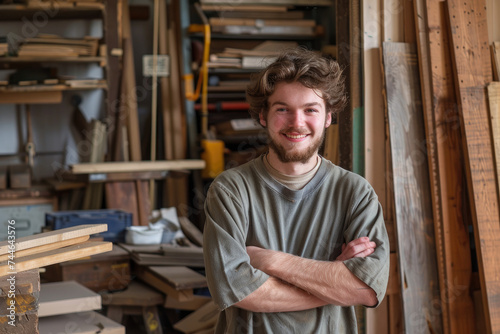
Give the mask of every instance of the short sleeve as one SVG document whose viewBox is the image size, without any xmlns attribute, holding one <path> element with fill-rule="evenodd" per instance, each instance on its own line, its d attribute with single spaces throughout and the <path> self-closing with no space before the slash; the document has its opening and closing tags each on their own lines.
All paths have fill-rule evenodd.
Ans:
<svg viewBox="0 0 500 334">
<path fill-rule="evenodd" d="M 363 258 L 353 258 L 343 262 L 352 273 L 376 292 L 378 302 L 377 305 L 383 300 L 387 287 L 389 271 L 390 246 L 383 216 L 382 208 L 374 191 L 367 183 L 353 198 L 357 199 L 353 203 L 344 235 L 347 242 L 367 235 L 371 241 L 375 242 L 377 246 L 373 254 Z"/>
<path fill-rule="evenodd" d="M 205 204 L 206 221 L 204 231 L 204 250 L 205 266 L 208 286 L 214 301 L 222 310 L 240 301 L 257 289 L 270 277 L 266 273 L 251 267 L 250 259 L 246 251 L 246 240 L 248 219 L 239 199 L 221 184 L 214 181 L 208 192 Z"/>
</svg>

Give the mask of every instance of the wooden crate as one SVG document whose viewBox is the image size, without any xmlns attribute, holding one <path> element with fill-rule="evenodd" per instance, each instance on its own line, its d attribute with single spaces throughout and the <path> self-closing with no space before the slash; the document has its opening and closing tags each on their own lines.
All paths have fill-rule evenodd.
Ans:
<svg viewBox="0 0 500 334">
<path fill-rule="evenodd" d="M 42 274 L 42 279 L 48 282 L 65 281 L 74 280 L 91 290 L 96 292 L 121 290 L 127 287 L 131 279 L 130 270 L 130 258 L 128 253 L 119 247 L 115 246 L 111 252 L 100 254 L 86 258 L 53 265 L 47 267 L 46 272 Z"/>
</svg>

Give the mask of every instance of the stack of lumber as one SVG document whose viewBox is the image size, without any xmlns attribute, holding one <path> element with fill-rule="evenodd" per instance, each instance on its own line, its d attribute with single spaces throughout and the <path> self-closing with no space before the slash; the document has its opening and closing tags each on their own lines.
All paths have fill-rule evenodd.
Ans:
<svg viewBox="0 0 500 334">
<path fill-rule="evenodd" d="M 118 245 L 129 252 L 133 261 L 140 265 L 180 265 L 192 267 L 204 267 L 203 254 L 203 248 L 194 246 L 188 247 L 173 246 L 169 244 L 143 245 L 131 245 L 119 243 Z"/>
<path fill-rule="evenodd" d="M 304 12 L 294 10 L 293 6 L 245 5 L 239 4 L 238 6 L 202 3 L 201 10 L 215 12 L 218 17 L 210 17 L 209 22 L 213 32 L 228 34 L 276 35 L 315 36 L 316 21 L 312 19 L 304 19 Z"/>
<path fill-rule="evenodd" d="M 90 56 L 96 56 L 98 48 L 98 38 L 86 36 L 82 39 L 63 38 L 56 35 L 41 34 L 31 38 L 26 38 L 22 44 L 18 47 L 17 54 L 21 57 L 25 56 L 54 57 L 67 57 Z"/>
<path fill-rule="evenodd" d="M 372 181 L 382 203 L 391 241 L 391 249 L 397 257 L 396 270 L 400 281 L 388 290 L 388 300 L 376 310 L 370 310 L 367 319 L 369 333 L 392 333 L 425 331 L 435 333 L 495 333 L 500 331 L 500 306 L 498 302 L 500 258 L 495 249 L 500 240 L 499 182 L 499 100 L 498 81 L 497 43 L 488 38 L 488 25 L 499 27 L 496 22 L 486 22 L 488 12 L 496 7 L 491 0 L 455 1 L 381 1 L 371 3 L 366 13 L 376 13 L 390 3 L 399 6 L 401 11 L 392 13 L 383 11 L 382 26 L 391 28 L 375 31 L 365 43 L 365 72 L 368 76 L 365 115 L 377 116 L 379 120 L 367 120 L 367 143 L 383 143 L 379 146 L 368 144 L 366 165 L 373 167 L 366 179 Z M 383 64 L 383 82 L 377 80 L 377 60 Z M 381 173 L 387 174 L 386 183 L 376 179 Z M 364 23 L 373 22 L 368 14 Z M 384 141 L 384 116 L 387 137 Z M 385 91 L 377 91 L 381 85 Z"/>
<path fill-rule="evenodd" d="M 258 69 L 263 68 L 276 59 L 275 57 L 281 53 L 284 50 L 298 46 L 297 42 L 283 41 L 270 41 L 265 41 L 251 49 L 243 49 L 227 47 L 221 52 L 214 53 L 210 55 L 210 59 L 208 66 L 212 68 L 235 68 Z"/>
<path fill-rule="evenodd" d="M 13 271 L 20 272 L 28 270 L 47 266 L 53 264 L 80 258 L 104 252 L 111 251 L 113 246 L 111 242 L 88 241 L 90 235 L 96 233 L 102 232 L 107 230 L 107 224 L 97 224 L 95 225 L 83 225 L 47 232 L 25 237 L 19 238 L 15 241 L 15 251 L 12 250 L 12 241 L 6 241 L 0 242 L 0 276 L 4 276 Z"/>
<path fill-rule="evenodd" d="M 101 295 L 94 292 L 74 281 L 61 282 L 45 283 L 41 284 L 40 292 L 38 316 L 39 316 L 39 328 L 40 334 L 60 333 L 64 333 L 68 331 L 68 323 L 71 323 L 71 333 L 80 334 L 100 333 L 105 334 L 125 334 L 125 327 L 96 312 L 101 309 Z"/>
</svg>

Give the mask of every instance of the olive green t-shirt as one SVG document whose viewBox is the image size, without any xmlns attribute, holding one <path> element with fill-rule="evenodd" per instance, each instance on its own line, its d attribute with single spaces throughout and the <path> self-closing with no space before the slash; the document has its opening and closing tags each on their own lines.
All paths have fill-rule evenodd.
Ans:
<svg viewBox="0 0 500 334">
<path fill-rule="evenodd" d="M 374 191 L 365 179 L 341 168 L 324 159 L 314 177 L 301 190 L 291 190 L 273 179 L 266 170 L 261 156 L 244 165 L 226 171 L 218 176 L 211 185 L 205 202 L 206 222 L 204 230 L 204 252 L 208 286 L 214 301 L 221 310 L 215 333 L 357 333 L 354 308 L 329 305 L 303 311 L 267 313 L 252 312 L 233 306 L 261 286 L 270 277 L 265 273 L 252 267 L 245 246 L 253 246 L 280 251 L 306 258 L 325 261 L 334 261 L 341 252 L 341 245 L 366 235 L 377 244 L 375 252 L 368 257 L 350 259 L 343 262 L 351 272 L 374 290 L 380 303 L 385 295 L 389 269 L 389 244 L 381 207 Z"/>
</svg>

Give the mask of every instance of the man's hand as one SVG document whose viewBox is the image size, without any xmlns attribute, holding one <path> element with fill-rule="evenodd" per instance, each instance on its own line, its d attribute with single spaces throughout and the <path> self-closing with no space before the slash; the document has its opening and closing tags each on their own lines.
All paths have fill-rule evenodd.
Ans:
<svg viewBox="0 0 500 334">
<path fill-rule="evenodd" d="M 370 241 L 368 237 L 361 237 L 352 241 L 347 244 L 342 244 L 342 253 L 335 259 L 338 261 L 342 261 L 350 259 L 356 257 L 364 257 L 368 256 L 374 252 L 376 247 L 376 243 Z"/>
</svg>

